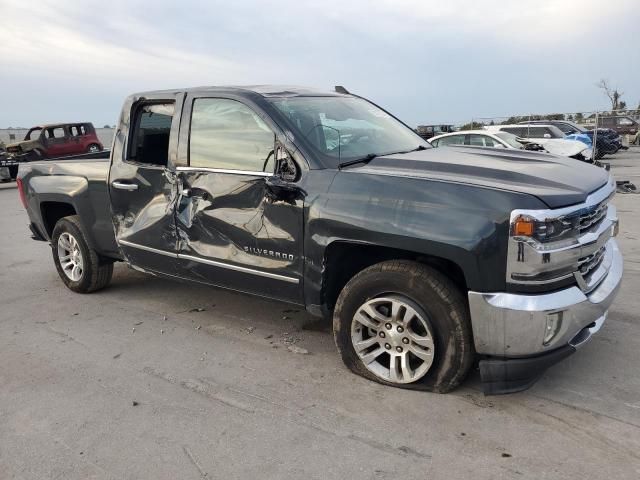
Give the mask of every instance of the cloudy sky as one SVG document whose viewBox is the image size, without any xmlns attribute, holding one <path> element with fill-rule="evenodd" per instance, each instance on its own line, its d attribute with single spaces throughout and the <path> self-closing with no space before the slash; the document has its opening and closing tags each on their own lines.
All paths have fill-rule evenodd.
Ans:
<svg viewBox="0 0 640 480">
<path fill-rule="evenodd" d="M 114 124 L 123 98 L 130 93 L 143 90 L 204 85 L 280 83 L 313 86 L 328 89 L 339 84 L 376 101 L 411 124 L 465 122 L 478 117 L 506 116 L 513 114 L 586 111 L 607 106 L 607 100 L 594 84 L 603 77 L 623 91 L 626 102 L 635 107 L 640 100 L 640 5 L 637 0 L 444 0 L 313 0 L 211 0 L 205 1 L 63 0 L 48 1 L 0 0 L 0 127 L 23 126 L 53 121 L 92 121 L 97 125 Z"/>
</svg>

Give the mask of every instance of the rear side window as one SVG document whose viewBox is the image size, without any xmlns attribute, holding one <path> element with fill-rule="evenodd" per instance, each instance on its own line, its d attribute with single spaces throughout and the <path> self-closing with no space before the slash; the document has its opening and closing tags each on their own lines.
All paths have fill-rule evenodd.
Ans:
<svg viewBox="0 0 640 480">
<path fill-rule="evenodd" d="M 48 128 L 46 131 L 46 135 L 48 139 L 52 139 L 63 138 L 65 137 L 65 131 L 63 127 L 56 127 L 52 128 Z"/>
<path fill-rule="evenodd" d="M 260 172 L 264 171 L 273 151 L 276 135 L 254 111 L 242 103 L 234 100 L 209 98 L 201 98 L 194 101 L 192 112 L 189 146 L 189 165 L 195 167 Z"/>
<path fill-rule="evenodd" d="M 475 134 L 471 134 L 470 137 L 469 145 L 476 146 L 481 146 L 494 147 L 495 145 L 493 140 L 489 137 L 485 135 Z"/>
<path fill-rule="evenodd" d="M 168 161 L 169 140 L 174 110 L 174 102 L 144 104 L 135 109 L 133 127 L 129 150 L 129 160 L 150 165 L 166 166 Z"/>
<path fill-rule="evenodd" d="M 438 140 L 438 145 L 439 147 L 449 145 L 463 145 L 464 143 L 464 139 L 465 135 L 452 135 L 454 136 L 443 137 Z"/>
<path fill-rule="evenodd" d="M 73 125 L 69 127 L 70 135 L 73 136 L 82 136 L 87 135 L 87 130 L 85 126 L 86 125 Z"/>
</svg>

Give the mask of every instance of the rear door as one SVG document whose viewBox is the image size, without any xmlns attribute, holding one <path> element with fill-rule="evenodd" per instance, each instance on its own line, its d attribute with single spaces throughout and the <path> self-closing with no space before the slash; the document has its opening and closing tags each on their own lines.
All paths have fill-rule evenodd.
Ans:
<svg viewBox="0 0 640 480">
<path fill-rule="evenodd" d="M 128 261 L 133 265 L 142 269 L 172 275 L 176 274 L 176 234 L 174 211 L 176 199 L 175 168 L 169 157 L 177 142 L 179 119 L 175 112 L 181 106 L 182 94 L 175 97 L 145 98 L 132 104 L 130 122 L 126 118 L 115 135 L 122 137 L 112 153 L 113 159 L 109 181 L 112 215 L 117 243 Z"/>
<path fill-rule="evenodd" d="M 69 138 L 67 130 L 65 126 L 47 127 L 44 132 L 45 146 L 45 152 L 48 157 L 57 157 L 66 155 L 69 151 Z"/>
<path fill-rule="evenodd" d="M 277 127 L 263 111 L 243 98 L 218 98 L 190 95 L 185 101 L 179 151 L 182 167 L 178 167 L 181 196 L 176 218 L 179 238 L 178 257 L 180 275 L 190 279 L 269 297 L 296 302 L 302 302 L 303 197 L 295 195 L 278 196 L 270 185 L 274 175 L 274 157 L 284 153 L 279 147 L 275 148 Z"/>
<path fill-rule="evenodd" d="M 84 141 L 84 130 L 80 124 L 74 124 L 68 126 L 69 134 L 70 154 L 77 154 L 84 153 L 85 149 L 83 139 Z"/>
</svg>

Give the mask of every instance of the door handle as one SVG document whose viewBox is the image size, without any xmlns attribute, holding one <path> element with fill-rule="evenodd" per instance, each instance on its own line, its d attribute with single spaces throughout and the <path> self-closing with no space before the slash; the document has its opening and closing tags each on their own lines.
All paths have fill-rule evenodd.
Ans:
<svg viewBox="0 0 640 480">
<path fill-rule="evenodd" d="M 130 191 L 134 191 L 138 189 L 138 185 L 136 184 L 130 183 L 126 183 L 115 181 L 114 180 L 111 184 L 113 188 L 123 190 Z"/>
</svg>

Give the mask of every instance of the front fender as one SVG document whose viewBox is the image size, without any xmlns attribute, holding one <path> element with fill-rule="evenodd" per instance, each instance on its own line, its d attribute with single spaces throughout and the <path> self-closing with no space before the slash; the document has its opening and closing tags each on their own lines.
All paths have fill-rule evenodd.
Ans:
<svg viewBox="0 0 640 480">
<path fill-rule="evenodd" d="M 505 289 L 506 258 L 510 210 L 526 205 L 530 208 L 542 208 L 542 201 L 529 195 L 458 183 L 399 177 L 340 172 L 335 178 L 329 191 L 309 204 L 307 212 L 307 228 L 305 236 L 306 277 L 305 292 L 307 303 L 320 304 L 325 251 L 332 242 L 341 241 L 379 246 L 445 259 L 459 266 L 469 289 L 484 291 L 500 291 Z"/>
</svg>

